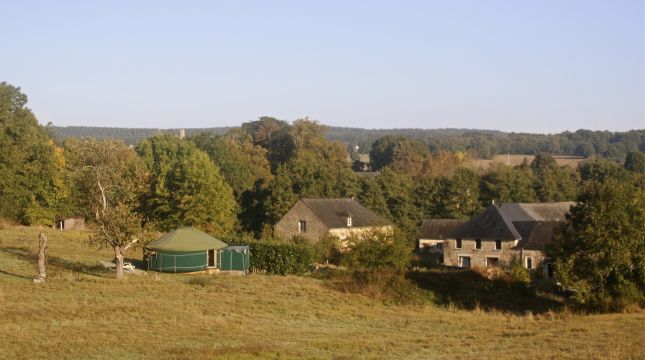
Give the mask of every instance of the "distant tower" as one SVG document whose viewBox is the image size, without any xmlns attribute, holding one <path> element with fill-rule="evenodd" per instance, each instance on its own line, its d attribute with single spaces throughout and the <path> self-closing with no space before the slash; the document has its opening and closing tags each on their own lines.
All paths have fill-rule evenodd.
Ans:
<svg viewBox="0 0 645 360">
<path fill-rule="evenodd" d="M 184 139 L 185 137 L 185 129 L 180 129 L 179 132 L 179 137 L 180 139 Z"/>
</svg>

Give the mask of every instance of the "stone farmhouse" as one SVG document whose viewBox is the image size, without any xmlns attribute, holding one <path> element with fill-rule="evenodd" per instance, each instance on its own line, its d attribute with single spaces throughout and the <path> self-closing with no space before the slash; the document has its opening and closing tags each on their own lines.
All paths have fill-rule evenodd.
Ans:
<svg viewBox="0 0 645 360">
<path fill-rule="evenodd" d="M 542 271 L 546 277 L 552 277 L 552 268 L 544 253 L 545 245 L 552 241 L 556 229 L 560 226 L 573 203 L 568 201 L 557 203 L 504 203 L 499 205 L 493 204 L 478 215 L 456 227 L 447 235 L 443 234 L 443 262 L 446 266 L 463 268 L 474 267 L 491 267 L 508 265 L 513 258 L 520 260 L 526 269 Z"/>
<path fill-rule="evenodd" d="M 357 202 L 353 199 L 309 199 L 305 198 L 298 201 L 282 218 L 274 227 L 275 234 L 284 238 L 300 236 L 311 241 L 315 241 L 326 235 L 333 235 L 344 241 L 349 235 L 376 229 L 392 230 L 391 224 Z"/>
<path fill-rule="evenodd" d="M 422 253 L 430 253 L 443 255 L 443 249 L 444 241 L 450 238 L 452 233 L 460 226 L 464 224 L 467 220 L 445 219 L 428 219 L 423 222 L 421 229 L 421 236 L 418 243 L 418 250 Z"/>
</svg>

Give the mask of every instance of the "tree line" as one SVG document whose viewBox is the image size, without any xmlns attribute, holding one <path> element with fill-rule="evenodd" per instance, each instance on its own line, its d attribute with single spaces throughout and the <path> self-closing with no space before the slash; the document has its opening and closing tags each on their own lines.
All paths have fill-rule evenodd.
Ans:
<svg viewBox="0 0 645 360">
<path fill-rule="evenodd" d="M 350 154 L 361 153 L 368 153 L 377 140 L 387 135 L 405 137 L 418 140 L 433 152 L 467 152 L 478 158 L 489 159 L 495 155 L 507 153 L 525 155 L 545 154 L 604 158 L 622 163 L 628 153 L 634 151 L 645 151 L 645 130 L 640 129 L 623 132 L 580 130 L 573 132 L 568 131 L 554 134 L 508 133 L 499 131 L 467 129 L 365 129 L 325 126 L 325 137 L 329 140 L 345 143 Z M 84 127 L 80 126 L 60 127 L 51 125 L 47 127 L 59 142 L 71 137 L 82 138 L 87 137 L 120 139 L 131 145 L 135 145 L 147 138 L 161 134 L 177 133 L 177 129 L 113 128 L 103 127 Z M 221 135 L 229 131 L 229 127 L 204 128 L 186 129 L 187 136 L 205 133 Z"/>
</svg>

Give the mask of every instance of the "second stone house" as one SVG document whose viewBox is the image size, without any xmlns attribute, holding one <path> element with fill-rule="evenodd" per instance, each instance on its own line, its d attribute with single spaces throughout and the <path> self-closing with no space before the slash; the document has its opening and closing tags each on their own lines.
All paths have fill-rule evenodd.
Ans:
<svg viewBox="0 0 645 360">
<path fill-rule="evenodd" d="M 313 241 L 317 240 L 329 234 L 337 237 L 341 240 L 346 239 L 350 234 L 363 232 L 375 229 L 391 230 L 391 224 L 357 202 L 353 199 L 344 198 L 336 199 L 316 199 L 306 198 L 298 201 L 282 218 L 274 227 L 275 234 L 283 238 L 291 238 L 297 236 Z"/>
<path fill-rule="evenodd" d="M 552 268 L 545 258 L 544 249 L 545 245 L 552 241 L 556 230 L 560 226 L 573 203 L 569 202 L 557 203 L 505 203 L 488 207 L 485 211 L 456 228 L 444 242 L 443 250 L 444 258 L 444 265 L 463 268 L 474 267 L 490 267 L 508 265 L 513 258 L 519 259 L 527 270 L 543 269 L 545 276 L 552 276 Z"/>
</svg>

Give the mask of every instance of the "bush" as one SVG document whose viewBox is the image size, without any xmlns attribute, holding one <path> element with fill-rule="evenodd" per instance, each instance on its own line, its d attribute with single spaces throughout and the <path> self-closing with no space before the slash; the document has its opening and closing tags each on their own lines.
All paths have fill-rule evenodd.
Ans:
<svg viewBox="0 0 645 360">
<path fill-rule="evenodd" d="M 512 280 L 526 284 L 529 284 L 531 281 L 531 277 L 529 271 L 524 267 L 520 258 L 518 257 L 512 257 L 508 270 L 508 275 Z"/>
<path fill-rule="evenodd" d="M 379 268 L 381 269 L 356 270 L 352 272 L 340 272 L 336 273 L 332 276 L 328 277 L 327 281 L 330 286 L 343 292 L 359 294 L 388 303 L 392 303 L 400 305 L 419 305 L 427 302 L 431 293 L 425 292 L 404 277 L 402 273 L 393 269 Z"/>
<path fill-rule="evenodd" d="M 251 253 L 250 269 L 273 274 L 285 275 L 290 274 L 302 274 L 308 271 L 312 263 L 312 251 L 309 245 L 301 243 L 295 243 L 281 242 L 273 240 L 256 240 L 244 235 L 240 238 L 230 238 L 223 240 L 232 245 L 249 245 Z"/>
<path fill-rule="evenodd" d="M 342 260 L 343 264 L 350 268 L 359 270 L 380 269 L 391 269 L 402 273 L 409 264 L 410 258 L 410 253 L 405 245 L 405 240 L 400 231 L 384 231 L 374 230 L 351 236 L 347 238 L 348 246 Z"/>
</svg>

